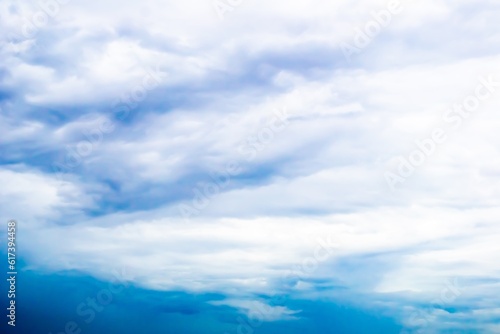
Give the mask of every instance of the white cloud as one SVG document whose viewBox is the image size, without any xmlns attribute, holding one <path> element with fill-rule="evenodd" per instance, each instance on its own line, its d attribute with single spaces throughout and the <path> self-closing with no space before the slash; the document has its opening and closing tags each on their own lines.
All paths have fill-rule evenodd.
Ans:
<svg viewBox="0 0 500 334">
<path fill-rule="evenodd" d="M 246 302 L 252 293 L 272 292 L 281 276 L 313 253 L 319 237 L 334 236 L 336 253 L 296 285 L 296 293 L 314 295 L 314 279 L 324 278 L 357 291 L 384 297 L 396 295 L 411 302 L 432 299 L 443 280 L 455 277 L 464 279 L 463 303 L 487 318 L 499 310 L 479 302 L 497 288 L 473 280 L 499 279 L 495 257 L 499 194 L 498 123 L 498 91 L 455 130 L 442 120 L 446 110 L 473 93 L 481 77 L 498 74 L 498 7 L 494 1 L 481 1 L 473 7 L 466 1 L 413 1 L 358 55 L 346 63 L 338 44 L 352 40 L 356 29 L 372 19 L 370 12 L 385 9 L 387 1 L 336 1 L 332 3 L 247 1 L 220 20 L 210 1 L 145 1 L 131 5 L 111 0 L 87 3 L 69 2 L 30 39 L 11 39 L 40 8 L 34 0 L 22 4 L 2 3 L 0 28 L 7 34 L 1 45 L 2 64 L 0 74 L 2 148 L 5 156 L 0 174 L 3 220 L 14 218 L 27 222 L 26 235 L 31 266 L 55 270 L 78 269 L 106 278 L 117 265 L 129 268 L 133 282 L 151 288 L 225 292 L 234 297 L 226 303 L 250 311 Z M 110 135 L 105 135 L 79 167 L 72 170 L 63 188 L 47 169 L 65 153 L 65 147 L 88 139 L 83 134 L 99 126 L 85 115 L 109 116 L 114 101 L 142 81 L 150 68 L 165 70 L 165 78 Z M 395 193 L 385 183 L 384 172 L 395 167 L 397 155 L 408 156 L 435 127 L 446 127 L 448 139 Z M 232 179 L 231 185 L 212 198 L 208 207 L 187 223 L 178 215 L 177 204 L 191 202 L 198 182 L 211 182 L 210 172 L 223 171 L 227 161 L 242 161 L 242 171 Z M 247 139 L 267 127 L 278 109 L 289 111 L 288 125 L 251 159 L 239 149 Z M 450 319 L 440 310 L 431 314 L 437 319 Z M 292 316 L 289 310 L 280 309 L 280 317 Z M 345 264 L 361 263 L 359 270 Z"/>
</svg>

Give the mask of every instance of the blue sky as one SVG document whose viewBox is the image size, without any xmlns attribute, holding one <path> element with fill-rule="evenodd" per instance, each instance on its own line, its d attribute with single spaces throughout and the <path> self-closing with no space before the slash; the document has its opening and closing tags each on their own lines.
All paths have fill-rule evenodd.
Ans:
<svg viewBox="0 0 500 334">
<path fill-rule="evenodd" d="M 8 331 L 58 333 L 73 320 L 82 333 L 277 333 L 500 333 L 498 242 L 499 235 L 500 163 L 497 107 L 500 94 L 499 52 L 500 4 L 492 0 L 422 0 L 418 1 L 340 0 L 334 2 L 235 0 L 197 1 L 146 0 L 138 2 L 106 0 L 93 3 L 64 0 L 0 2 L 0 221 L 18 220 L 19 293 L 18 326 Z M 91 321 L 79 305 L 99 295 L 96 314 Z M 114 293 L 110 281 L 123 287 Z M 0 230 L 3 246 L 8 235 Z"/>
</svg>

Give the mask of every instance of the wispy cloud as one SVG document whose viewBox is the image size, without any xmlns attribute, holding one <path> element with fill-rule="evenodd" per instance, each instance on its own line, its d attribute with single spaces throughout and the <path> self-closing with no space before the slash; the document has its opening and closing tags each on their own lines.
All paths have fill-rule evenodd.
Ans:
<svg viewBox="0 0 500 334">
<path fill-rule="evenodd" d="M 498 114 L 499 10 L 496 1 L 436 1 L 340 1 L 310 4 L 306 1 L 145 1 L 138 3 L 112 1 L 86 2 L 50 0 L 1 3 L 0 74 L 0 209 L 2 220 L 16 219 L 22 229 L 25 266 L 34 272 L 65 273 L 76 271 L 104 280 L 111 280 L 111 269 L 118 265 L 128 268 L 132 285 L 146 295 L 172 292 L 183 294 L 172 310 L 162 304 L 155 309 L 167 314 L 209 313 L 220 320 L 208 332 L 236 332 L 240 326 L 267 333 L 299 320 L 297 328 L 334 329 L 334 324 L 311 325 L 314 311 L 343 313 L 337 305 L 349 305 L 354 311 L 344 318 L 363 318 L 368 309 L 391 321 L 378 323 L 389 332 L 463 329 L 493 333 L 498 330 L 498 267 L 496 259 L 500 192 Z M 311 255 L 324 236 L 332 236 L 337 250 L 314 270 L 295 277 L 285 289 L 280 278 Z M 460 281 L 460 297 L 437 304 L 444 281 Z M 238 323 L 239 316 L 246 322 L 256 306 L 270 309 L 260 326 Z M 335 317 L 339 331 L 349 332 L 357 322 Z M 270 298 L 278 291 L 289 301 L 274 305 Z M 190 294 L 208 296 L 195 303 Z"/>
</svg>

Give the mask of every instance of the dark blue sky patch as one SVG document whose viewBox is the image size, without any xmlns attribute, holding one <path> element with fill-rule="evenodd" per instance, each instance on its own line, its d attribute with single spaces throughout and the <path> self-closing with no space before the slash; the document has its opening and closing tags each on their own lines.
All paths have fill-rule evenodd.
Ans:
<svg viewBox="0 0 500 334">
<path fill-rule="evenodd" d="M 20 293 L 18 297 L 18 320 L 17 333 L 59 333 L 69 322 L 74 321 L 83 333 L 121 333 L 125 334 L 142 332 L 183 333 L 236 333 L 241 323 L 238 319 L 247 318 L 240 311 L 227 306 L 214 306 L 208 302 L 224 300 L 224 295 L 211 293 L 191 294 L 187 292 L 170 292 L 154 291 L 128 285 L 120 293 L 112 294 L 111 304 L 104 305 L 99 303 L 99 296 L 105 296 L 103 292 L 109 289 L 110 283 L 72 272 L 53 274 L 44 274 L 31 271 L 23 271 L 19 274 L 18 287 Z M 254 328 L 255 333 L 271 334 L 277 331 L 285 331 L 289 333 L 368 333 L 397 333 L 399 327 L 392 319 L 370 315 L 366 310 L 355 309 L 351 306 L 344 307 L 324 302 L 297 300 L 290 299 L 286 306 L 300 311 L 301 320 L 268 322 Z M 90 312 L 93 308 L 80 305 L 86 305 L 88 298 L 95 298 L 98 311 Z"/>
</svg>

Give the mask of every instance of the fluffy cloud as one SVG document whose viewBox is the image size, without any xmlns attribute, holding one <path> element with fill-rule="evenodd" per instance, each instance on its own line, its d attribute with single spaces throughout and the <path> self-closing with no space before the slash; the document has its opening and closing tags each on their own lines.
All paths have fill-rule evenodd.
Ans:
<svg viewBox="0 0 500 334">
<path fill-rule="evenodd" d="M 351 300 L 360 296 L 364 304 L 382 306 L 408 328 L 438 326 L 438 331 L 462 326 L 494 332 L 498 309 L 494 307 L 499 268 L 495 263 L 499 191 L 497 106 L 499 98 L 497 4 L 485 0 L 472 7 L 467 1 L 401 1 L 401 11 L 348 60 L 340 45 L 355 42 L 370 23 L 391 5 L 385 1 L 337 1 L 331 3 L 243 1 L 220 17 L 212 2 L 144 1 L 136 5 L 113 1 L 82 3 L 55 1 L 0 4 L 1 30 L 7 32 L 0 42 L 0 127 L 2 131 L 0 176 L 3 220 L 14 218 L 25 223 L 28 265 L 39 270 L 79 270 L 107 280 L 115 267 L 128 267 L 131 282 L 149 289 L 220 292 L 228 298 L 217 303 L 252 312 L 251 299 L 265 305 L 267 297 L 280 290 L 315 301 L 320 290 Z M 438 127 L 447 137 L 395 190 L 386 182 L 385 173 L 397 171 Z M 490 81 L 488 99 L 482 99 L 473 112 L 456 111 L 456 104 L 465 104 L 485 80 Z M 316 259 L 322 239 L 336 250 L 313 269 L 289 275 L 291 270 Z M 445 305 L 435 304 L 447 280 L 459 280 L 461 295 Z M 267 321 L 300 317 L 296 310 L 269 306 L 280 315 Z M 178 209 L 182 207 L 194 210 L 188 220 Z M 470 320 L 481 317 L 482 325 Z M 237 164 L 232 173 L 227 164 Z"/>
</svg>

